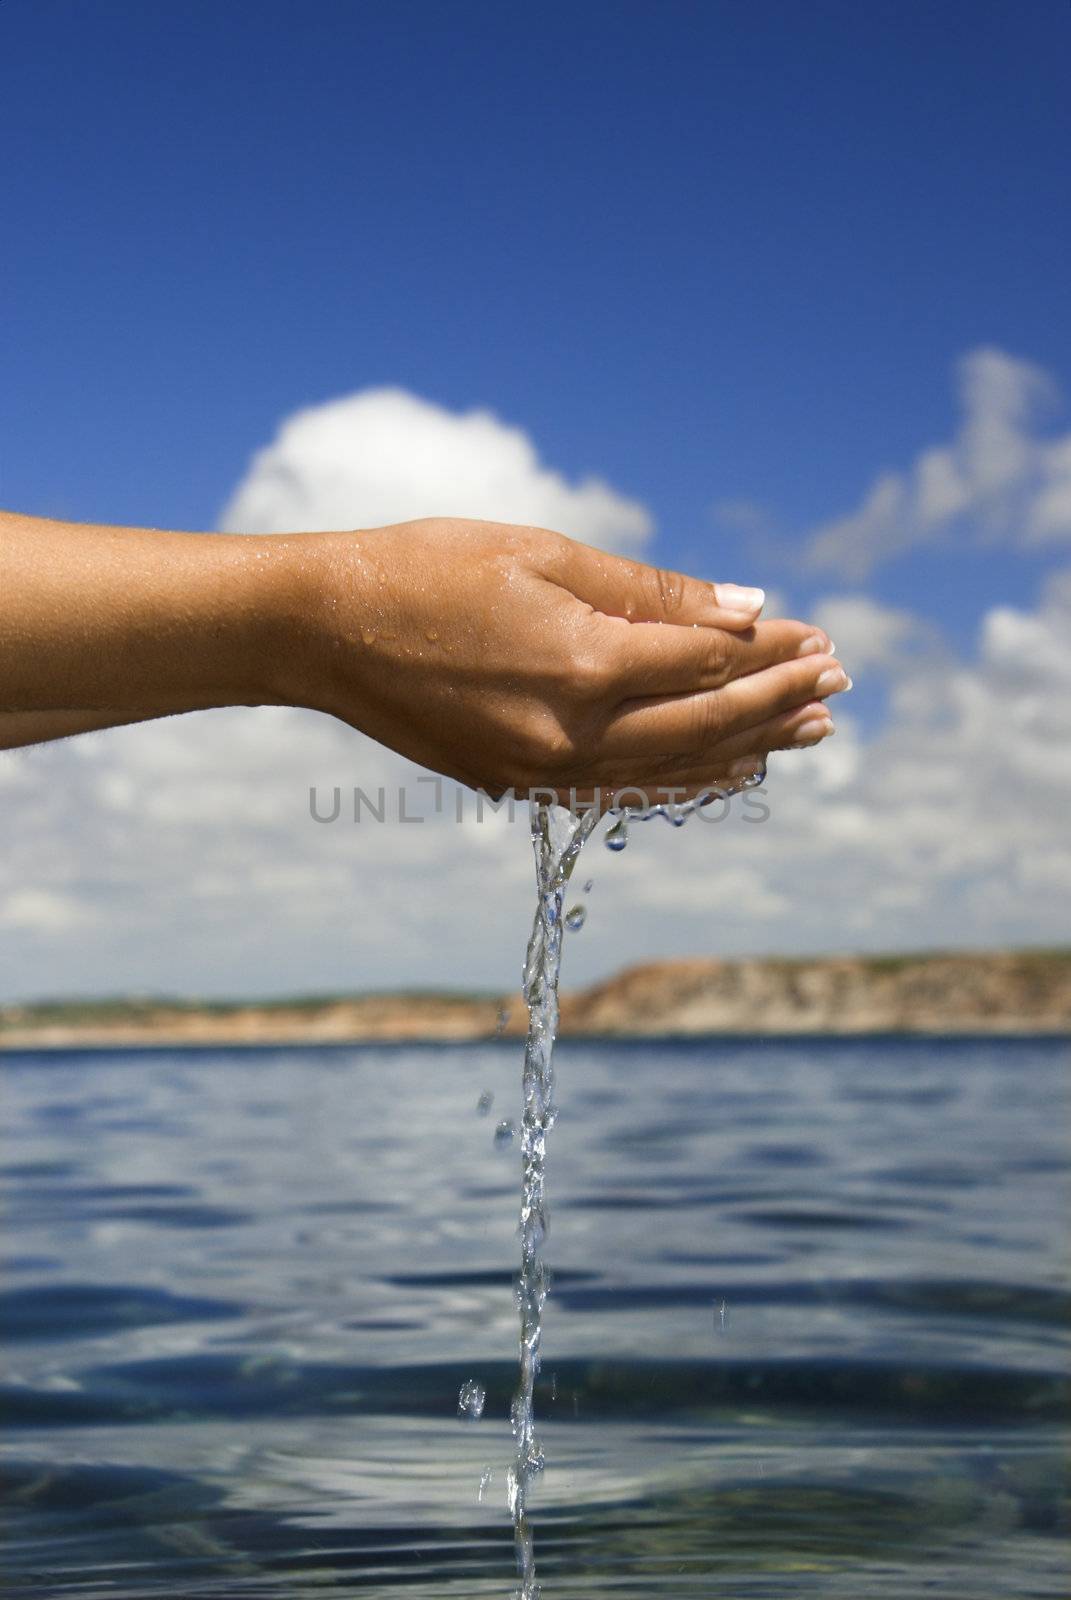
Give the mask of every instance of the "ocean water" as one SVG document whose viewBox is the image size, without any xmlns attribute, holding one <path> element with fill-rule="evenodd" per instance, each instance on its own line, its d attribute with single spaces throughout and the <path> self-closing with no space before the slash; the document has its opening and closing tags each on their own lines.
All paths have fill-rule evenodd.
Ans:
<svg viewBox="0 0 1071 1600">
<path fill-rule="evenodd" d="M 548 1466 L 530 1491 L 536 1565 L 545 1598 L 805 1597 L 1047 1597 L 1067 1594 L 1069 1051 L 1065 1041 L 813 1040 L 563 1043 L 556 1058 L 559 1111 L 548 1160 L 550 1284 L 535 1405 Z M 518 1585 L 505 1485 L 514 1449 L 507 1411 L 516 1380 L 519 1141 L 494 1142 L 495 1123 L 520 1116 L 518 1044 L 28 1054 L 3 1057 L 3 1591 L 6 1596 L 507 1598 Z M 458 1417 L 458 1391 L 471 1379 L 487 1390 L 481 1420 Z"/>
</svg>

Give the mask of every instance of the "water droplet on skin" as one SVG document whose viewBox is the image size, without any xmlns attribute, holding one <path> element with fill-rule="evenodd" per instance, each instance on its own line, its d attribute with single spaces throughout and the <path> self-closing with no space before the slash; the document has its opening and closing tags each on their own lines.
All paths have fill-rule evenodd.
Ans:
<svg viewBox="0 0 1071 1600">
<path fill-rule="evenodd" d="M 493 1479 L 493 1471 L 489 1466 L 482 1471 L 479 1483 L 478 1500 L 482 1503 L 486 1492 Z"/>
<path fill-rule="evenodd" d="M 439 636 L 437 631 L 433 629 L 428 629 L 425 633 L 425 638 L 430 642 L 437 642 Z"/>
<path fill-rule="evenodd" d="M 614 852 L 619 852 L 627 846 L 628 840 L 628 826 L 626 818 L 621 818 L 608 831 L 604 841 L 606 848 Z"/>
<path fill-rule="evenodd" d="M 756 772 L 752 774 L 745 776 L 741 781 L 740 787 L 748 790 L 756 788 L 762 785 L 766 778 L 766 770 L 764 766 Z"/>
<path fill-rule="evenodd" d="M 516 1132 L 515 1124 L 512 1120 L 507 1119 L 498 1123 L 494 1132 L 494 1142 L 497 1148 L 506 1148 L 511 1144 Z"/>
<path fill-rule="evenodd" d="M 508 1024 L 510 1016 L 510 1008 L 504 1004 L 499 1009 L 496 1021 L 495 1034 L 500 1035 L 504 1030 Z"/>
<path fill-rule="evenodd" d="M 474 1379 L 469 1379 L 461 1386 L 458 1402 L 458 1415 L 468 1420 L 478 1420 L 482 1415 L 486 1400 L 486 1389 Z"/>
<path fill-rule="evenodd" d="M 376 637 L 375 631 L 371 629 L 363 629 L 361 632 L 361 637 L 364 644 L 369 646 L 375 643 Z"/>
<path fill-rule="evenodd" d="M 492 1107 L 494 1099 L 493 1091 L 485 1090 L 479 1096 L 476 1109 L 481 1116 L 486 1116 Z"/>
<path fill-rule="evenodd" d="M 578 903 L 566 912 L 564 920 L 566 928 L 572 931 L 579 931 L 584 925 L 587 913 L 586 907 Z"/>
</svg>

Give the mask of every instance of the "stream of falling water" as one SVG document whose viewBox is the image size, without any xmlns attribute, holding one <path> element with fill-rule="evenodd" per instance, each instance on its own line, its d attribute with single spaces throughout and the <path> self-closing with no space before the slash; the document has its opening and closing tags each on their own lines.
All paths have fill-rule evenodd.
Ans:
<svg viewBox="0 0 1071 1600">
<path fill-rule="evenodd" d="M 523 1074 L 523 1113 L 521 1127 L 522 1185 L 520 1218 L 521 1264 L 516 1290 L 520 1319 L 520 1373 L 510 1412 L 516 1450 L 507 1474 L 507 1496 L 513 1524 L 521 1587 L 514 1600 L 539 1600 L 529 1515 L 529 1489 L 544 1466 L 544 1454 L 535 1430 L 534 1389 L 541 1362 L 542 1316 L 549 1280 L 541 1249 L 547 1230 L 545 1179 L 547 1135 L 555 1120 L 553 1054 L 559 1019 L 558 998 L 565 890 L 583 846 L 599 820 L 597 809 L 578 814 L 558 806 L 533 806 L 532 831 L 537 883 L 537 904 L 524 967 L 523 990 L 528 1015 Z M 677 827 L 697 808 L 694 802 L 656 806 L 646 811 L 625 810 L 609 830 L 605 843 L 614 852 L 626 847 L 629 821 L 661 816 Z M 764 770 L 734 785 L 723 785 L 716 792 L 722 796 L 763 783 Z"/>
<path fill-rule="evenodd" d="M 521 1579 L 520 1600 L 537 1600 L 540 1590 L 535 1578 L 533 1543 L 528 1511 L 530 1481 L 543 1469 L 544 1457 L 535 1429 L 533 1397 L 541 1360 L 542 1312 L 549 1284 L 541 1250 L 547 1227 L 545 1188 L 546 1137 L 555 1119 L 553 1053 L 558 1024 L 558 985 L 560 972 L 564 892 L 584 842 L 599 819 L 596 810 L 576 815 L 559 807 L 533 807 L 532 832 L 537 878 L 537 906 L 526 955 L 523 990 L 529 1016 L 523 1071 L 523 1112 L 521 1128 L 522 1186 L 520 1219 L 521 1267 L 515 1291 L 520 1315 L 520 1376 L 511 1411 L 516 1453 L 507 1474 L 508 1501 L 513 1520 L 517 1558 Z"/>
</svg>

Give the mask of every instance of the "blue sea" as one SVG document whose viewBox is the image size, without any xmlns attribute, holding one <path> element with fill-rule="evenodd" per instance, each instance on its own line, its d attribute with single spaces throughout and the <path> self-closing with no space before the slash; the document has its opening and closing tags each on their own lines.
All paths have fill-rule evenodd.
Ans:
<svg viewBox="0 0 1071 1600">
<path fill-rule="evenodd" d="M 1062 1040 L 811 1039 L 565 1042 L 558 1051 L 559 1120 L 549 1144 L 550 1288 L 537 1402 L 548 1466 L 533 1493 L 536 1561 L 545 1599 L 680 1597 L 1013 1600 L 1067 1595 L 1069 1048 Z M 3 1594 L 22 1597 L 503 1597 L 517 1586 L 505 1484 L 516 1361 L 517 1143 L 495 1144 L 494 1125 L 519 1113 L 520 1045 L 91 1051 L 3 1057 Z M 487 1389 L 482 1419 L 458 1417 L 458 1392 L 469 1379 Z"/>
</svg>

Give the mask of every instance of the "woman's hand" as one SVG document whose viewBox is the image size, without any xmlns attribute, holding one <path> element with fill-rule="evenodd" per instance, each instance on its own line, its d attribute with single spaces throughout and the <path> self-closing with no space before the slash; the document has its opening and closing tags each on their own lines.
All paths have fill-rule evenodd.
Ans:
<svg viewBox="0 0 1071 1600">
<path fill-rule="evenodd" d="M 655 799 L 684 797 L 761 768 L 768 751 L 814 744 L 834 730 L 824 699 L 850 685 L 824 632 L 801 621 L 757 622 L 762 592 L 699 581 L 606 554 L 544 529 L 450 519 L 428 519 L 365 532 L 314 535 L 286 541 L 298 551 L 300 602 L 290 608 L 301 642 L 285 680 L 284 697 L 336 715 L 417 762 L 493 794 L 552 790 L 563 799 L 638 787 Z"/>
<path fill-rule="evenodd" d="M 238 704 L 293 703 L 332 713 L 423 765 L 494 793 L 552 790 L 564 798 L 637 786 L 655 798 L 688 795 L 758 768 L 769 750 L 814 743 L 833 730 L 824 699 L 849 684 L 824 633 L 801 622 L 757 622 L 761 593 L 696 581 L 605 554 L 542 529 L 436 518 L 357 533 L 257 536 L 204 535 L 57 523 L 0 513 L 0 591 L 4 598 L 4 628 L 0 633 L 0 745 L 12 746 L 190 710 Z"/>
</svg>

